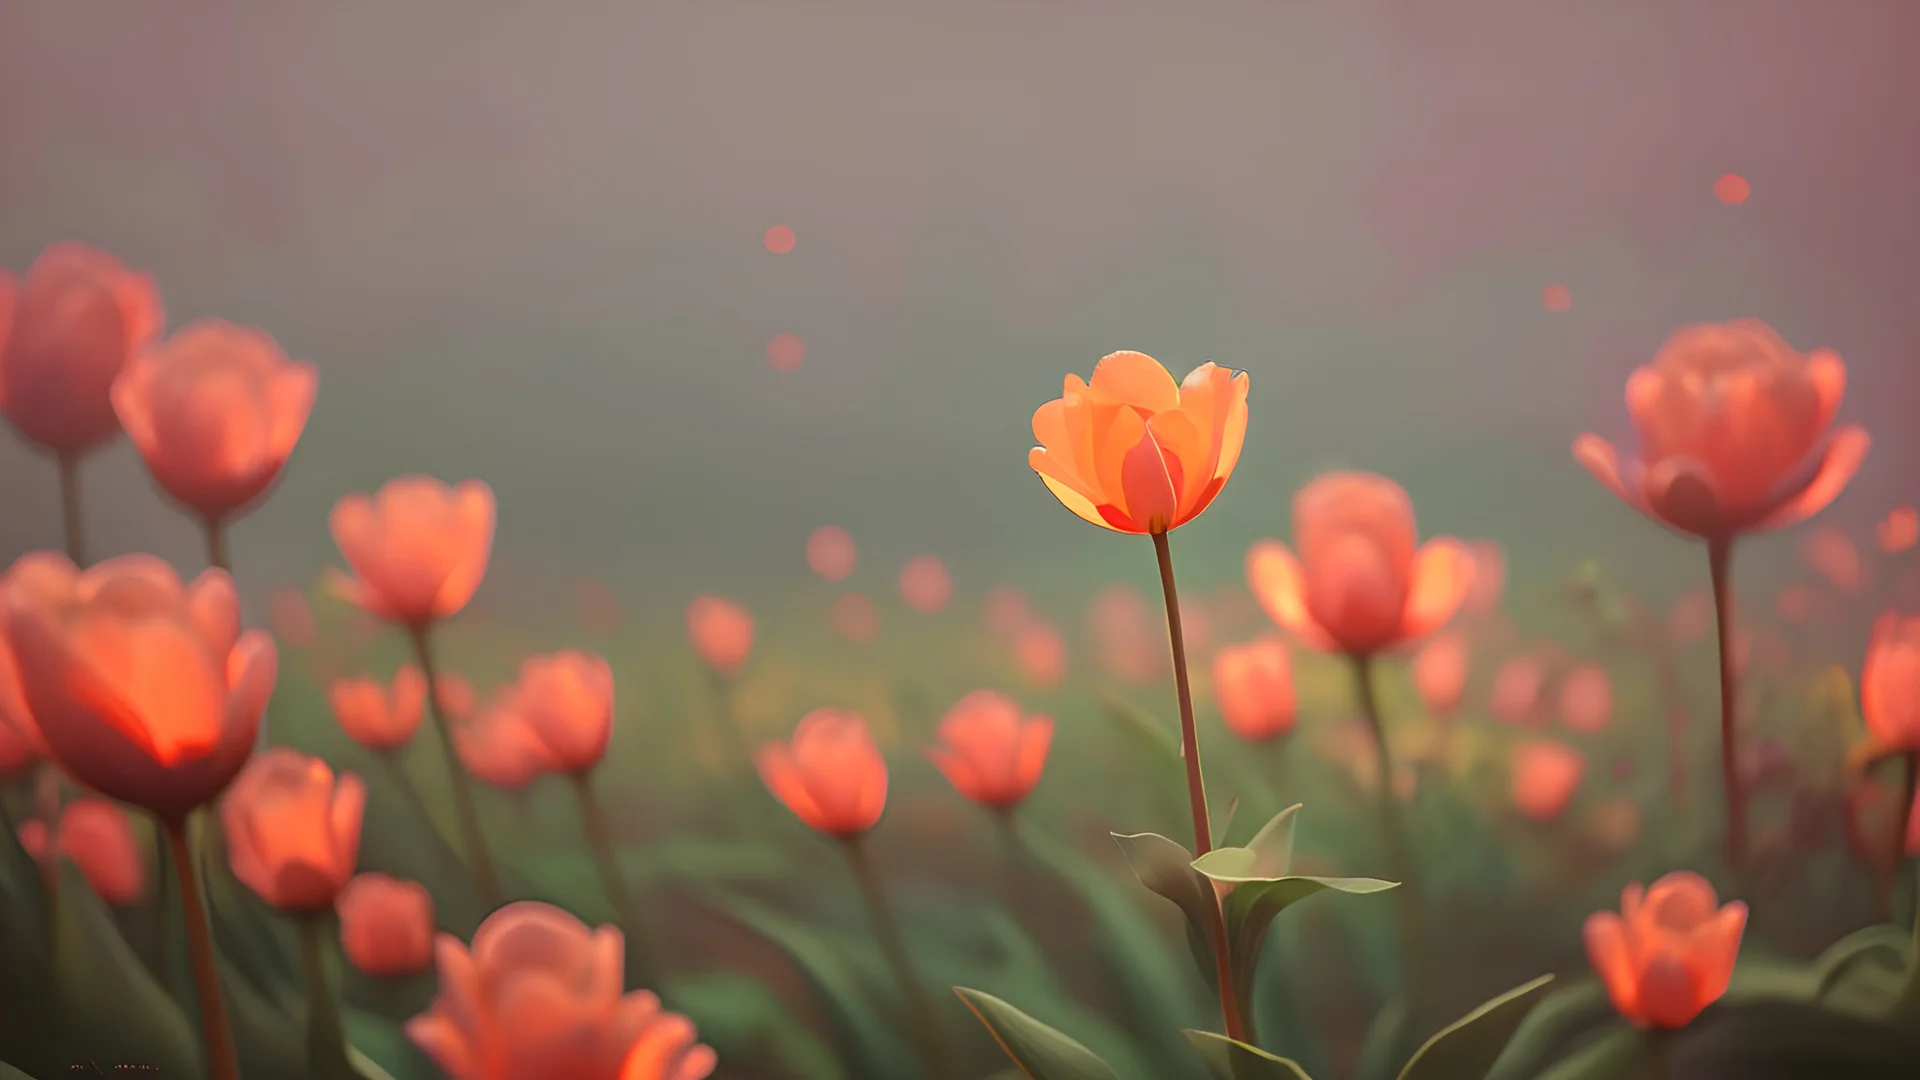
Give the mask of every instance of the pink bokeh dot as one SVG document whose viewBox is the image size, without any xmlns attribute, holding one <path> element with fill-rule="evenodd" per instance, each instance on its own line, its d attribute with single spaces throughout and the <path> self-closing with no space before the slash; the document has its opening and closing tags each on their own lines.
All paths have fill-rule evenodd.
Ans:
<svg viewBox="0 0 1920 1080">
<path fill-rule="evenodd" d="M 854 540 L 846 530 L 830 525 L 819 528 L 809 537 L 806 547 L 806 556 L 809 566 L 817 575 L 829 581 L 843 580 L 852 574 L 855 568 L 857 551 Z"/>
<path fill-rule="evenodd" d="M 785 254 L 791 252 L 795 247 L 797 240 L 794 230 L 789 226 L 781 224 L 768 228 L 763 236 L 763 243 L 768 251 L 777 254 Z"/>
<path fill-rule="evenodd" d="M 1566 286 L 1556 284 L 1546 286 L 1542 294 L 1542 302 L 1546 309 L 1552 312 L 1565 312 L 1569 310 L 1572 302 L 1570 290 Z"/>
<path fill-rule="evenodd" d="M 1727 173 L 1719 177 L 1714 184 L 1714 194 L 1726 205 L 1738 205 L 1743 203 L 1750 197 L 1751 185 L 1745 178 L 1735 173 Z"/>
<path fill-rule="evenodd" d="M 919 611 L 930 614 L 942 610 L 951 599 L 952 589 L 951 577 L 944 563 L 936 556 L 924 555 L 909 559 L 902 569 L 899 580 L 899 589 L 902 597 L 908 605 Z"/>
<path fill-rule="evenodd" d="M 829 620 L 834 629 L 847 640 L 859 644 L 869 641 L 878 633 L 880 616 L 877 608 L 870 599 L 860 593 L 848 593 L 839 598 L 830 611 Z"/>
<path fill-rule="evenodd" d="M 804 360 L 806 348 L 804 341 L 800 336 L 790 333 L 780 333 L 771 338 L 766 347 L 766 359 L 771 367 L 779 371 L 792 371 L 798 368 Z"/>
</svg>

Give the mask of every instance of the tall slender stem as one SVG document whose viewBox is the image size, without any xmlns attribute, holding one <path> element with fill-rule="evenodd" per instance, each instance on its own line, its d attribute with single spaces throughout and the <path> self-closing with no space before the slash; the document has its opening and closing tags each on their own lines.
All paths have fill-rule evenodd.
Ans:
<svg viewBox="0 0 1920 1080">
<path fill-rule="evenodd" d="M 996 807 L 993 811 L 997 831 L 1000 835 L 1006 898 L 1017 918 L 1023 918 L 1030 912 L 1038 910 L 1034 895 L 1035 889 L 1032 860 L 1025 841 L 1021 835 L 1016 807 Z"/>
<path fill-rule="evenodd" d="M 912 1015 L 915 1036 L 931 1075 L 945 1078 L 953 1076 L 951 1059 L 945 1050 L 932 1007 L 916 974 L 881 884 L 866 854 L 862 835 L 842 837 L 842 846 L 863 897 L 871 928 Z"/>
<path fill-rule="evenodd" d="M 327 976 L 324 958 L 324 940 L 329 923 L 328 912 L 301 913 L 296 917 L 307 993 L 307 1047 L 310 1080 L 359 1080 L 346 1052 L 346 1038 L 340 1010 Z"/>
<path fill-rule="evenodd" d="M 645 928 L 619 867 L 605 814 L 592 785 L 591 772 L 572 775 L 571 780 L 579 802 L 590 849 L 607 899 L 616 911 L 626 936 L 629 959 L 628 967 L 641 985 L 652 985 L 656 974 L 650 961 L 650 950 L 646 945 Z"/>
<path fill-rule="evenodd" d="M 433 660 L 429 627 L 421 626 L 410 628 L 416 661 L 428 685 L 428 705 L 441 746 L 464 845 L 473 863 L 476 879 L 483 902 L 491 909 L 499 905 L 500 893 L 492 859 L 481 830 L 466 771 L 461 765 L 454 747 L 451 730 L 440 699 L 440 687 Z"/>
<path fill-rule="evenodd" d="M 1920 753 L 1909 752 L 1901 756 L 1902 781 L 1899 800 L 1889 825 L 1889 834 L 1886 839 L 1885 872 L 1876 876 L 1880 894 L 1877 904 L 1881 919 L 1890 921 L 1894 913 L 1894 895 L 1906 854 L 1906 837 L 1916 795 L 1920 793 Z M 1920 957 L 1916 957 L 1915 963 L 1920 963 Z M 1916 897 L 1916 903 L 1920 903 L 1920 897 Z"/>
<path fill-rule="evenodd" d="M 1721 721 L 1721 764 L 1727 823 L 1726 854 L 1729 870 L 1738 874 L 1745 864 L 1747 832 L 1746 794 L 1739 772 L 1737 714 L 1738 695 L 1733 617 L 1733 599 L 1730 580 L 1732 539 L 1715 539 L 1708 542 L 1710 571 L 1718 636 Z"/>
<path fill-rule="evenodd" d="M 240 1080 L 238 1061 L 228 1016 L 218 981 L 218 972 L 207 909 L 187 838 L 184 819 L 176 818 L 163 822 L 176 877 L 180 885 L 192 970 L 199 1000 L 208 1066 L 208 1080 Z"/>
<path fill-rule="evenodd" d="M 223 520 L 217 517 L 209 517 L 204 520 L 204 532 L 207 544 L 209 566 L 231 573 L 231 565 L 226 524 Z"/>
<path fill-rule="evenodd" d="M 1211 829 L 1189 680 L 1187 656 L 1169 542 L 1165 531 L 1152 534 L 1164 595 L 1182 730 L 1182 754 L 1185 764 L 1197 859 L 1213 849 Z M 1219 903 L 1205 904 L 1208 916 L 1208 931 L 1213 948 L 1217 985 L 1227 1037 L 1244 1042 L 1245 1028 L 1238 1001 L 1225 922 Z"/>
<path fill-rule="evenodd" d="M 83 569 L 88 565 L 88 548 L 83 516 L 79 473 L 82 457 L 76 453 L 63 453 L 57 456 L 57 462 L 66 554 L 75 565 Z"/>
<path fill-rule="evenodd" d="M 1374 683 L 1374 666 L 1371 656 L 1351 657 L 1357 699 L 1373 737 L 1377 770 L 1376 793 L 1382 836 L 1395 877 L 1401 884 L 1395 891 L 1401 918 L 1402 945 L 1410 1012 L 1418 1016 L 1424 1003 L 1425 983 L 1425 947 L 1424 924 L 1410 845 L 1404 832 L 1395 793 L 1394 766 Z"/>
</svg>

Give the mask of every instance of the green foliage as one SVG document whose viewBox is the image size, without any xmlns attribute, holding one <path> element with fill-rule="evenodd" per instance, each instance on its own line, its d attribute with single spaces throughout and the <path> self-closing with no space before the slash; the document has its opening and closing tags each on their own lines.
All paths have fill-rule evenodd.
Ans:
<svg viewBox="0 0 1920 1080">
<path fill-rule="evenodd" d="M 743 973 L 717 972 L 674 981 L 670 988 L 674 1006 L 695 1021 L 702 1041 L 713 1047 L 722 1059 L 731 1063 L 772 1062 L 797 1080 L 844 1080 L 846 1073 L 829 1045 L 792 1014 L 783 1001 L 759 979 Z"/>
<path fill-rule="evenodd" d="M 1208 907 L 1215 903 L 1211 883 L 1194 868 L 1191 852 L 1176 842 L 1152 832 L 1132 835 L 1112 834 L 1140 882 L 1151 891 L 1175 904 L 1185 917 L 1189 946 L 1197 968 L 1209 983 L 1216 977 L 1214 957 L 1207 938 Z"/>
<path fill-rule="evenodd" d="M 149 1063 L 165 1075 L 196 1076 L 202 1068 L 202 1057 L 195 1026 L 166 993 L 124 941 L 91 886 L 71 863 L 62 861 L 59 884 L 61 897 L 54 914 L 52 992 L 63 1044 L 76 1059 Z"/>
<path fill-rule="evenodd" d="M 1297 1062 L 1270 1054 L 1253 1046 L 1213 1033 L 1195 1030 L 1182 1032 L 1194 1048 L 1206 1062 L 1215 1080 L 1310 1080 L 1309 1076 Z"/>
<path fill-rule="evenodd" d="M 0 1061 L 0 1080 L 36 1080 L 25 1072 L 3 1061 Z"/>
<path fill-rule="evenodd" d="M 1548 974 L 1490 1000 L 1430 1038 L 1414 1055 L 1399 1075 L 1399 1080 L 1449 1080 L 1456 1078 L 1486 1076 L 1507 1047 L 1517 1029 L 1540 1003 L 1554 977 Z"/>
<path fill-rule="evenodd" d="M 1080 1043 L 1027 1015 L 1008 1003 L 991 995 L 962 987 L 954 987 L 955 992 L 988 1030 L 1002 1049 L 1031 1080 L 1120 1080 L 1112 1068 Z"/>
</svg>

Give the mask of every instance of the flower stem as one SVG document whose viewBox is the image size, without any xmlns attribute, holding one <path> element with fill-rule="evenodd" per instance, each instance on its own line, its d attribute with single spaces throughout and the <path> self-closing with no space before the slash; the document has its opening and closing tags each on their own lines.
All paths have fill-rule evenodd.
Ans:
<svg viewBox="0 0 1920 1080">
<path fill-rule="evenodd" d="M 1916 795 L 1920 790 L 1920 753 L 1909 752 L 1901 756 L 1902 779 L 1900 799 L 1890 822 L 1885 857 L 1885 872 L 1878 876 L 1881 894 L 1876 905 L 1884 920 L 1892 921 L 1896 883 L 1902 877 L 1901 868 L 1905 860 L 1907 831 Z M 1920 904 L 1920 897 L 1916 897 L 1916 904 Z"/>
<path fill-rule="evenodd" d="M 617 914 L 625 933 L 629 957 L 628 966 L 634 980 L 644 986 L 654 986 L 656 973 L 648 959 L 650 952 L 645 943 L 645 929 L 619 868 L 604 811 L 593 789 L 591 772 L 572 775 L 571 780 L 580 804 L 584 827 L 604 892 Z"/>
<path fill-rule="evenodd" d="M 204 521 L 204 531 L 207 544 L 209 566 L 231 573 L 231 563 L 226 525 L 222 519 L 209 516 Z"/>
<path fill-rule="evenodd" d="M 206 906 L 194 864 L 183 817 L 163 821 L 175 875 L 179 881 L 193 975 L 198 995 L 208 1064 L 208 1080 L 241 1080 L 229 1019 L 218 980 L 218 971 Z"/>
<path fill-rule="evenodd" d="M 357 1080 L 357 1075 L 348 1058 L 342 1018 L 325 970 L 323 940 L 330 921 L 325 911 L 300 914 L 296 917 L 307 989 L 307 1047 L 310 1080 Z"/>
<path fill-rule="evenodd" d="M 1412 1011 L 1417 1017 L 1424 1002 L 1425 939 L 1423 918 L 1410 845 L 1403 830 L 1395 793 L 1393 762 L 1374 683 L 1374 666 L 1371 656 L 1351 656 L 1357 699 L 1373 737 L 1377 768 L 1376 793 L 1381 829 L 1392 872 L 1401 885 L 1395 891 L 1400 912 L 1403 956 L 1409 1002 Z"/>
<path fill-rule="evenodd" d="M 728 676 L 709 668 L 708 675 L 718 727 L 734 760 L 727 765 L 728 772 L 741 767 L 751 773 L 753 766 L 753 754 L 749 743 L 741 727 L 734 707 L 731 681 Z"/>
<path fill-rule="evenodd" d="M 995 807 L 992 812 L 1001 841 L 1006 900 L 1019 922 L 1038 910 L 1033 860 L 1021 831 L 1016 807 Z"/>
<path fill-rule="evenodd" d="M 1747 830 L 1746 794 L 1739 772 L 1737 718 L 1737 683 L 1733 617 L 1733 600 L 1730 584 L 1732 539 L 1709 540 L 1709 561 L 1718 640 L 1721 719 L 1721 762 L 1727 824 L 1726 857 L 1730 872 L 1739 873 L 1745 863 Z"/>
<path fill-rule="evenodd" d="M 482 834 L 466 771 L 461 765 L 455 750 L 451 730 L 440 700 L 439 685 L 433 661 L 429 629 L 424 625 L 410 630 L 417 663 L 428 685 L 427 701 L 442 748 L 463 841 L 474 867 L 476 879 L 483 902 L 491 910 L 499 905 L 500 893 L 490 854 Z"/>
<path fill-rule="evenodd" d="M 1182 730 L 1182 756 L 1185 762 L 1196 858 L 1212 850 L 1211 829 L 1189 680 L 1187 656 L 1168 537 L 1164 531 L 1152 534 L 1164 595 Z M 1218 991 L 1227 1037 L 1244 1042 L 1245 1028 L 1240 1012 L 1225 923 L 1219 903 L 1205 904 L 1208 915 L 1208 931 L 1213 948 Z"/>
<path fill-rule="evenodd" d="M 913 968 L 885 893 L 866 853 L 862 834 L 841 837 L 843 850 L 862 894 L 871 928 L 911 1013 L 915 1037 L 930 1075 L 945 1078 L 952 1076 L 952 1060 L 945 1050 L 932 1007 Z"/>
<path fill-rule="evenodd" d="M 87 568 L 87 542 L 82 511 L 79 473 L 82 456 L 74 453 L 61 453 L 57 459 L 66 555 L 78 568 Z"/>
</svg>

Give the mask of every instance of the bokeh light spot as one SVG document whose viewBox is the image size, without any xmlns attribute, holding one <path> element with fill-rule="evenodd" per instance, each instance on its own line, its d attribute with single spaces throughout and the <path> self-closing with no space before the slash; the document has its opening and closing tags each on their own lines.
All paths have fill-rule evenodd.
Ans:
<svg viewBox="0 0 1920 1080">
<path fill-rule="evenodd" d="M 1719 177 L 1714 184 L 1714 194 L 1726 205 L 1738 205 L 1743 203 L 1750 197 L 1751 185 L 1744 177 L 1734 173 L 1728 173 Z"/>
<path fill-rule="evenodd" d="M 1542 293 L 1542 303 L 1548 311 L 1559 313 L 1569 310 L 1572 302 L 1570 290 L 1564 285 L 1553 284 L 1546 286 Z"/>
<path fill-rule="evenodd" d="M 775 254 L 785 254 L 793 251 L 797 240 L 794 230 L 789 226 L 783 224 L 770 227 L 763 235 L 763 243 L 767 250 Z"/>
<path fill-rule="evenodd" d="M 856 563 L 856 548 L 854 540 L 846 530 L 830 525 L 819 528 L 809 537 L 806 547 L 806 556 L 809 567 L 819 576 L 828 581 L 841 581 L 853 573 Z"/>
<path fill-rule="evenodd" d="M 791 371 L 797 369 L 805 358 L 805 343 L 800 336 L 790 333 L 782 333 L 773 337 L 766 346 L 766 359 L 770 366 L 779 371 Z"/>
<path fill-rule="evenodd" d="M 839 598 L 830 612 L 829 620 L 835 631 L 851 642 L 858 644 L 872 640 L 878 632 L 880 616 L 878 610 L 871 600 L 859 593 L 848 593 Z"/>
<path fill-rule="evenodd" d="M 945 608 L 951 598 L 952 586 L 950 574 L 941 560 L 935 556 L 924 555 L 909 559 L 902 568 L 899 580 L 900 595 L 908 605 L 923 613 L 935 613 Z"/>
</svg>

